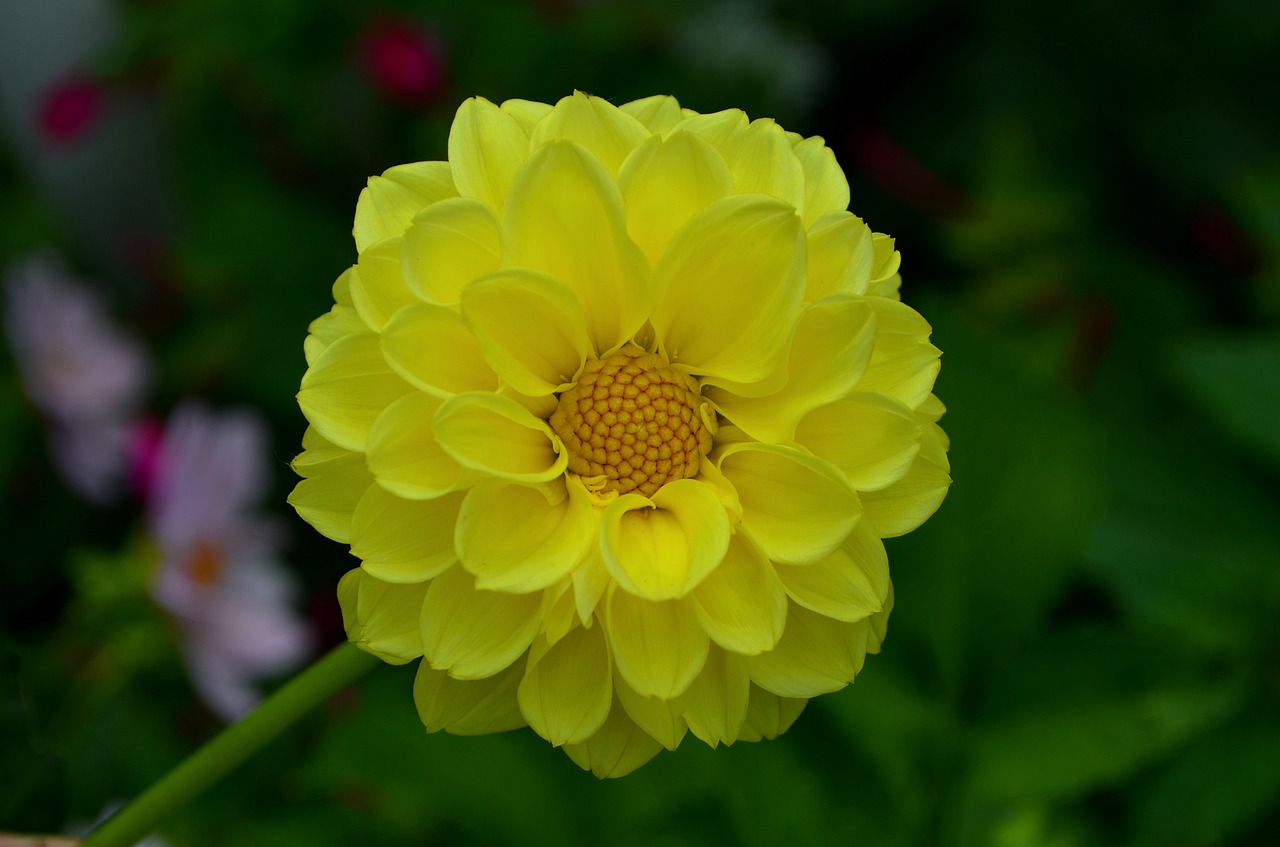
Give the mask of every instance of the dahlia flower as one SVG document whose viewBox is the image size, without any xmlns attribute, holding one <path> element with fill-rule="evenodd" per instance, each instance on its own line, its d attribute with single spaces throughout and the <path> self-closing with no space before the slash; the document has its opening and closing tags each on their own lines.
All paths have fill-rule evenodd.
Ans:
<svg viewBox="0 0 1280 847">
<path fill-rule="evenodd" d="M 940 364 L 927 321 L 899 300 L 899 256 L 892 241 L 847 211 L 848 184 L 829 147 L 735 110 L 698 115 L 663 95 L 621 105 L 578 93 L 555 104 L 469 99 L 459 108 L 448 139 L 449 160 L 403 165 L 370 180 L 357 205 L 354 232 L 359 259 L 333 286 L 335 306 L 311 325 L 299 403 L 310 424 L 294 468 L 303 478 L 289 498 L 303 518 L 362 560 L 338 585 L 349 639 L 390 663 L 420 661 L 413 695 L 426 729 L 474 735 L 527 726 L 599 776 L 622 776 L 690 734 L 711 745 L 774 737 L 789 728 L 809 698 L 843 688 L 881 645 L 893 596 L 882 538 L 911 531 L 938 508 L 949 482 L 941 403 L 930 393 Z"/>
</svg>

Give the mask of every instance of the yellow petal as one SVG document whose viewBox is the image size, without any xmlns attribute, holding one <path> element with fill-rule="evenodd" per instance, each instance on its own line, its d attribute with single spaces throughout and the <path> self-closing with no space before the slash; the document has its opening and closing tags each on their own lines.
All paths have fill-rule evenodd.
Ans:
<svg viewBox="0 0 1280 847">
<path fill-rule="evenodd" d="M 889 579 L 888 559 L 883 546 L 870 521 L 864 520 L 856 527 L 842 546 L 828 556 L 816 562 L 799 566 L 777 565 L 777 573 L 789 596 L 798 604 L 833 619 L 849 622 L 861 620 L 881 610 L 888 589 Z"/>
<path fill-rule="evenodd" d="M 920 449 L 921 427 L 913 412 L 898 400 L 884 394 L 858 392 L 844 399 L 816 408 L 802 419 L 796 429 L 795 440 L 813 453 L 839 468 L 857 491 L 881 490 L 904 476 Z"/>
<path fill-rule="evenodd" d="M 508 99 L 501 104 L 500 108 L 516 120 L 527 135 L 531 135 L 536 125 L 550 113 L 553 107 L 549 104 L 540 102 L 521 99 Z"/>
<path fill-rule="evenodd" d="M 628 232 L 652 265 L 656 265 L 672 236 L 693 214 L 733 192 L 733 178 L 721 155 L 702 137 L 688 132 L 676 132 L 665 138 L 653 136 L 634 150 L 621 167 L 619 182 L 626 208 Z"/>
<path fill-rule="evenodd" d="M 501 241 L 498 220 L 489 206 L 473 198 L 455 198 L 434 205 L 416 216 L 404 236 L 400 260 L 405 286 L 423 300 L 445 305 L 458 303 L 461 290 L 474 280 L 500 268 Z"/>
<path fill-rule="evenodd" d="M 866 619 L 852 623 L 839 622 L 794 604 L 789 609 L 786 630 L 774 650 L 748 659 L 752 682 L 762 688 L 782 697 L 805 698 L 838 690 L 854 680 L 864 663 L 870 625 Z"/>
<path fill-rule="evenodd" d="M 406 499 L 430 499 L 463 486 L 474 479 L 474 474 L 468 473 L 441 447 L 434 433 L 432 420 L 443 403 L 439 398 L 413 391 L 388 406 L 375 422 L 369 434 L 366 449 L 369 470 L 384 489 Z"/>
<path fill-rule="evenodd" d="M 517 663 L 493 676 L 478 680 L 456 680 L 443 671 L 433 670 L 425 660 L 420 663 L 414 682 L 413 694 L 418 713 L 428 732 L 445 731 L 456 735 L 469 736 L 503 732 L 526 726 L 517 703 L 517 689 L 523 674 L 523 663 Z"/>
<path fill-rule="evenodd" d="M 627 775 L 650 760 L 662 749 L 660 744 L 638 727 L 615 702 L 605 723 L 590 739 L 580 744 L 566 745 L 563 749 L 576 764 L 600 778 L 614 778 Z"/>
<path fill-rule="evenodd" d="M 646 697 L 635 692 L 619 674 L 615 673 L 613 684 L 616 702 L 627 714 L 643 731 L 655 739 L 668 750 L 675 750 L 688 731 L 688 724 L 681 715 L 676 701 L 663 700 L 656 697 Z"/>
<path fill-rule="evenodd" d="M 897 537 L 915 529 L 936 512 L 945 497 L 951 482 L 949 461 L 947 456 L 945 436 L 936 424 L 929 424 L 925 429 L 920 443 L 921 448 L 905 475 L 895 483 L 881 490 L 867 493 L 861 496 L 865 513 L 872 521 L 878 533 L 883 537 Z"/>
<path fill-rule="evenodd" d="M 349 543 L 351 522 L 356 503 L 373 482 L 373 477 L 367 469 L 364 454 L 348 451 L 331 444 L 309 428 L 304 439 L 305 451 L 294 459 L 291 467 L 303 478 L 287 499 L 302 518 L 327 537 L 341 543 Z"/>
<path fill-rule="evenodd" d="M 873 233 L 873 240 L 875 257 L 867 294 L 898 300 L 900 299 L 899 289 L 902 281 L 899 271 L 900 263 L 900 254 L 894 247 L 894 239 L 884 233 Z"/>
<path fill-rule="evenodd" d="M 870 632 L 868 636 L 867 653 L 872 654 L 878 654 L 886 637 L 889 617 L 894 605 L 894 590 L 891 580 L 888 585 L 885 599 L 881 610 L 869 618 Z"/>
<path fill-rule="evenodd" d="M 715 491 L 697 480 L 685 479 L 666 484 L 655 493 L 652 499 L 633 493 L 620 496 L 605 508 L 601 521 L 602 554 L 610 573 L 628 592 L 652 600 L 683 597 L 719 565 L 728 547 L 730 532 L 727 516 Z"/>
<path fill-rule="evenodd" d="M 805 187 L 803 223 L 807 226 L 826 213 L 847 210 L 850 198 L 848 182 L 831 149 L 827 147 L 823 138 L 814 136 L 795 144 L 793 149 L 803 168 Z"/>
<path fill-rule="evenodd" d="M 806 232 L 808 254 L 806 300 L 812 302 L 833 294 L 863 295 L 867 292 L 875 260 L 875 249 L 872 231 L 860 219 L 847 212 L 827 214 L 813 223 Z"/>
<path fill-rule="evenodd" d="M 449 307 L 426 303 L 420 303 L 400 310 L 388 323 L 381 333 L 381 347 L 389 366 L 411 384 L 423 391 L 443 399 L 466 391 L 496 391 L 500 384 L 497 375 L 484 359 L 478 342 L 458 311 Z"/>
<path fill-rule="evenodd" d="M 743 443 L 726 446 L 720 457 L 720 469 L 737 490 L 743 509 L 743 522 L 771 559 L 781 562 L 798 563 L 812 562 L 834 550 L 854 527 L 860 515 L 858 497 L 839 471 L 824 461 L 789 447 L 761 444 Z"/>
<path fill-rule="evenodd" d="M 348 450 L 362 451 L 375 419 L 395 400 L 413 389 L 391 370 L 382 355 L 377 335 L 367 332 L 345 336 L 325 349 L 303 376 L 297 399 L 304 414 L 313 427 L 330 442 Z"/>
<path fill-rule="evenodd" d="M 584 557 L 595 538 L 595 514 L 582 485 L 576 478 L 569 481 L 570 495 L 554 503 L 544 487 L 533 487 L 493 480 L 478 485 L 468 493 L 457 522 L 456 547 L 462 563 L 476 578 L 477 588 L 522 593 L 540 590 L 567 576 Z"/>
<path fill-rule="evenodd" d="M 746 132 L 749 122 L 747 115 L 739 109 L 727 109 L 716 113 L 701 114 L 689 112 L 684 119 L 674 126 L 671 131 L 688 131 L 702 136 L 719 150 L 729 139 L 739 137 Z"/>
<path fill-rule="evenodd" d="M 691 732 L 698 738 L 712 747 L 722 743 L 730 744 L 737 739 L 744 722 L 748 706 L 750 683 L 747 658 L 713 647 L 702 671 L 689 687 L 678 699 L 678 704 Z"/>
<path fill-rule="evenodd" d="M 379 242 L 361 254 L 358 264 L 352 270 L 349 280 L 350 290 L 356 311 L 363 322 L 376 331 L 380 331 L 397 311 L 406 306 L 420 301 L 417 295 L 409 289 L 401 268 L 401 252 L 404 241 L 404 236 L 395 236 Z"/>
<path fill-rule="evenodd" d="M 542 591 L 542 624 L 538 634 L 549 644 L 554 644 L 570 632 L 580 623 L 577 617 L 571 579 L 565 578 Z"/>
<path fill-rule="evenodd" d="M 684 600 L 647 601 L 614 586 L 609 591 L 606 602 L 608 634 L 616 667 L 623 678 L 638 694 L 668 700 L 682 693 L 702 669 L 709 650 L 709 639 L 699 623 L 691 603 Z"/>
<path fill-rule="evenodd" d="M 605 639 L 600 627 L 584 628 L 578 627 L 549 647 L 544 639 L 536 640 L 530 651 L 527 669 L 517 692 L 520 711 L 531 728 L 554 746 L 583 743 L 600 729 L 608 716 L 613 700 L 610 662 Z"/>
<path fill-rule="evenodd" d="M 481 679 L 498 673 L 516 661 L 532 643 L 540 624 L 541 595 L 537 593 L 516 595 L 475 589 L 473 578 L 462 567 L 453 567 L 431 581 L 422 610 L 421 621 L 424 653 L 433 668 L 447 672 L 456 679 Z"/>
<path fill-rule="evenodd" d="M 788 345 L 798 317 L 803 293 L 805 257 L 802 232 L 794 209 L 772 199 L 754 195 L 728 197 L 698 212 L 673 236 L 653 275 L 659 300 L 651 319 L 661 350 L 676 368 L 701 376 L 721 377 L 743 383 L 757 382 L 785 365 Z"/>
<path fill-rule="evenodd" d="M 474 97 L 465 101 L 458 109 L 451 127 L 448 143 L 448 156 L 454 182 L 461 196 L 475 198 L 485 203 L 497 212 L 501 212 L 513 177 L 529 154 L 528 136 L 518 120 L 483 97 Z"/>
<path fill-rule="evenodd" d="M 432 428 L 441 447 L 462 466 L 517 482 L 546 482 L 564 473 L 567 460 L 558 439 L 542 420 L 537 419 L 515 400 L 499 395 L 474 392 L 460 394 L 446 401 L 436 413 Z"/>
<path fill-rule="evenodd" d="M 739 741 L 756 741 L 776 738 L 787 730 L 801 714 L 808 702 L 808 698 L 784 698 L 764 690 L 753 684 L 751 688 L 746 718 L 738 736 Z"/>
<path fill-rule="evenodd" d="M 369 488 L 356 506 L 351 523 L 351 554 L 362 560 L 364 571 L 377 578 L 390 583 L 422 582 L 439 574 L 456 561 L 453 542 L 453 529 L 462 500 L 460 492 L 429 500 L 407 500 L 396 497 L 375 484 Z"/>
<path fill-rule="evenodd" d="M 931 328 L 925 319 L 908 306 L 900 302 L 880 297 L 870 297 L 865 301 L 875 310 L 877 317 L 877 336 L 870 363 L 859 384 L 859 390 L 885 393 L 897 398 L 913 410 L 928 399 L 940 367 L 940 351 L 928 341 Z"/>
<path fill-rule="evenodd" d="M 308 334 L 304 342 L 304 351 L 309 367 L 324 349 L 340 338 L 354 333 L 366 331 L 368 327 L 360 318 L 349 299 L 350 281 L 356 270 L 352 267 L 347 269 L 334 283 L 335 305 L 325 314 L 316 319 L 308 326 Z M 335 299 L 341 294 L 347 302 Z"/>
<path fill-rule="evenodd" d="M 675 127 L 684 117 L 677 99 L 668 95 L 656 95 L 619 105 L 619 110 L 636 118 L 652 133 L 665 133 Z"/>
<path fill-rule="evenodd" d="M 428 587 L 427 583 L 395 585 L 376 579 L 357 568 L 345 574 L 339 583 L 337 592 L 343 616 L 344 628 L 350 641 L 363 650 L 393 665 L 404 664 L 421 656 L 423 649 L 419 620 Z"/>
<path fill-rule="evenodd" d="M 462 292 L 462 312 L 489 364 L 515 390 L 527 395 L 547 395 L 568 389 L 585 361 L 594 356 L 587 333 L 582 308 L 573 291 L 557 279 L 540 272 L 517 268 L 500 271 L 477 281 Z"/>
<path fill-rule="evenodd" d="M 371 177 L 358 199 L 353 232 L 358 251 L 362 253 L 370 246 L 386 238 L 402 234 L 415 214 L 433 203 L 457 195 L 448 162 L 421 162 L 391 167 L 379 177 Z"/>
<path fill-rule="evenodd" d="M 639 120 L 615 107 L 601 98 L 577 92 L 559 101 L 550 113 L 538 124 L 531 137 L 531 147 L 536 148 L 553 139 L 567 139 L 578 143 L 603 164 L 615 176 L 622 162 L 633 149 L 651 134 Z"/>
<path fill-rule="evenodd" d="M 797 212 L 804 208 L 805 196 L 805 179 L 804 168 L 783 131 L 772 119 L 764 118 L 753 121 L 745 128 L 729 134 L 716 144 L 729 167 L 734 179 L 735 192 L 739 194 L 757 193 L 770 195 L 784 202 Z"/>
<path fill-rule="evenodd" d="M 786 383 L 778 392 L 762 397 L 740 397 L 728 389 L 711 386 L 704 393 L 734 424 L 761 441 L 776 443 L 793 440 L 796 425 L 810 410 L 848 394 L 860 379 L 868 364 L 875 339 L 875 320 L 873 310 L 860 300 L 852 298 L 831 298 L 807 307 L 800 320 L 789 354 Z"/>
<path fill-rule="evenodd" d="M 621 196 L 616 182 L 595 157 L 573 141 L 552 140 L 534 152 L 514 180 L 504 219 L 506 237 L 504 264 L 543 271 L 565 282 L 582 304 L 590 338 L 597 353 L 615 349 L 635 334 L 647 317 L 651 300 L 644 256 L 628 236 Z"/>
<path fill-rule="evenodd" d="M 721 647 L 745 655 L 753 655 L 772 649 L 781 637 L 786 619 L 787 601 L 783 586 L 765 554 L 745 531 L 738 531 L 732 538 L 727 554 L 719 567 L 702 582 L 694 592 L 694 604 L 700 623 L 711 638 Z"/>
<path fill-rule="evenodd" d="M 589 626 L 596 609 L 610 582 L 611 578 L 603 559 L 603 555 L 599 545 L 594 545 L 587 553 L 583 560 L 573 571 L 572 578 L 575 606 L 580 622 Z M 599 520 L 598 510 L 593 510 Z"/>
</svg>

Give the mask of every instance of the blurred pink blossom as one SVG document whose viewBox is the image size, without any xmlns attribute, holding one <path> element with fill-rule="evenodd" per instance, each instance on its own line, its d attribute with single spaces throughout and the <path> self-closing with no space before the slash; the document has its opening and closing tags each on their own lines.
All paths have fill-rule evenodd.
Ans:
<svg viewBox="0 0 1280 847">
<path fill-rule="evenodd" d="M 38 116 L 40 133 L 49 142 L 64 143 L 73 141 L 80 137 L 96 122 L 102 111 L 102 86 L 94 80 L 81 76 L 70 76 L 59 81 L 46 92 Z"/>
<path fill-rule="evenodd" d="M 66 482 L 80 495 L 98 504 L 109 500 L 120 492 L 124 477 L 129 428 L 151 384 L 151 364 L 141 344 L 114 324 L 100 292 L 68 273 L 60 260 L 37 254 L 8 266 L 3 277 L 7 304 L 4 326 L 24 391 L 50 424 L 49 442 L 53 461 Z"/>
<path fill-rule="evenodd" d="M 156 601 L 175 619 L 193 687 L 212 711 L 228 721 L 247 713 L 261 698 L 255 681 L 293 669 L 310 655 L 312 632 L 292 608 L 297 586 L 278 558 L 282 528 L 256 510 L 269 484 L 270 455 L 266 426 L 260 416 L 246 409 L 215 413 L 196 403 L 185 403 L 172 412 L 157 446 L 148 490 L 147 529 L 159 551 L 159 565 L 151 587 Z"/>
<path fill-rule="evenodd" d="M 400 20 L 389 20 L 374 26 L 365 32 L 361 40 L 361 49 L 365 72 L 379 89 L 391 97 L 409 101 L 420 102 L 428 100 L 439 93 L 443 85 L 445 64 L 441 48 L 434 38 L 411 23 Z"/>
</svg>

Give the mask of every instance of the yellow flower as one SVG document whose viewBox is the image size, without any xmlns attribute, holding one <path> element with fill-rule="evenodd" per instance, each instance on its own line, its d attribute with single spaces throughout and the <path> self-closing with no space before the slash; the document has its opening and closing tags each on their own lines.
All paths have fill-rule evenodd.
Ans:
<svg viewBox="0 0 1280 847">
<path fill-rule="evenodd" d="M 598 776 L 622 776 L 691 733 L 710 745 L 774 737 L 787 729 L 810 698 L 847 685 L 882 641 L 893 596 L 882 538 L 911 531 L 936 510 L 950 484 L 941 403 L 930 392 L 940 364 L 926 321 L 900 301 L 895 244 L 848 212 L 848 182 L 821 137 L 804 138 L 734 109 L 702 116 L 661 95 L 617 106 L 579 92 L 555 104 L 470 99 L 459 108 L 448 140 L 449 161 L 403 165 L 371 179 L 357 206 L 354 233 L 360 259 L 334 284 L 335 307 L 311 325 L 299 402 L 311 425 L 294 467 L 303 478 L 289 499 L 303 517 L 362 561 L 338 586 L 349 638 L 393 664 L 421 658 L 413 694 L 427 730 L 479 735 L 527 725 Z"/>
</svg>

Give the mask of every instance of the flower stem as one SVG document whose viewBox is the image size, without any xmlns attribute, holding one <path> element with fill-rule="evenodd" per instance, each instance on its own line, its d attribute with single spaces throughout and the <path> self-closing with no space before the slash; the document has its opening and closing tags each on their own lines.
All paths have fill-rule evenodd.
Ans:
<svg viewBox="0 0 1280 847">
<path fill-rule="evenodd" d="M 265 700 L 253 711 L 228 727 L 181 763 L 139 797 L 90 833 L 81 847 L 131 847 L 155 830 L 174 813 L 184 807 L 304 714 L 340 688 L 353 682 L 377 663 L 377 659 L 348 642 L 340 645 L 318 660 Z"/>
</svg>

